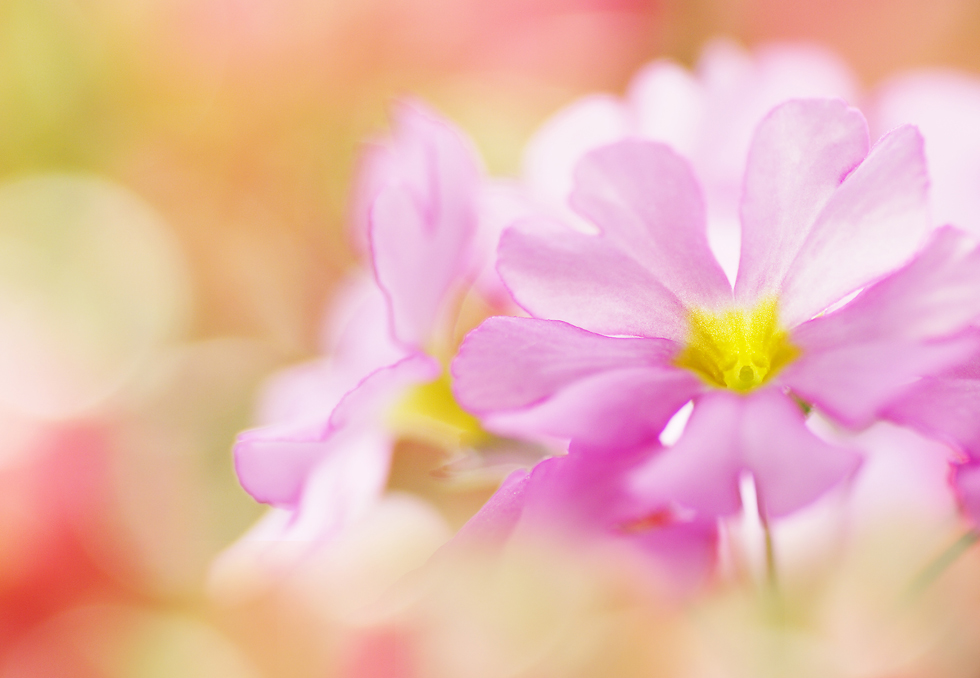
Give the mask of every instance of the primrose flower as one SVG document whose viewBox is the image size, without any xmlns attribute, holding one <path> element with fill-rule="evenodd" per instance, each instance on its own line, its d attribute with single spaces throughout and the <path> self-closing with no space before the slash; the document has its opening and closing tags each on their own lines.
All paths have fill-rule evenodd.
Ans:
<svg viewBox="0 0 980 678">
<path fill-rule="evenodd" d="M 753 477 L 761 512 L 774 518 L 803 507 L 858 469 L 859 454 L 819 438 L 806 426 L 806 412 L 815 407 L 842 426 L 858 430 L 870 424 L 920 377 L 942 373 L 978 349 L 977 336 L 962 332 L 980 313 L 980 253 L 966 235 L 947 226 L 933 233 L 927 210 L 927 180 L 920 134 L 912 127 L 897 128 L 870 147 L 864 116 L 839 100 L 795 100 L 778 106 L 759 125 L 749 150 L 741 202 L 742 246 L 734 289 L 707 246 L 705 207 L 690 165 L 665 144 L 629 139 L 590 152 L 578 165 L 571 206 L 594 227 L 589 233 L 545 217 L 523 220 L 503 234 L 497 265 L 505 283 L 532 318 L 491 318 L 467 337 L 453 366 L 458 400 L 492 431 L 523 435 L 547 435 L 570 440 L 570 449 L 589 455 L 659 445 L 659 433 L 684 404 L 693 400 L 693 412 L 680 439 L 632 473 L 633 489 L 653 507 L 676 505 L 704 516 L 730 515 L 740 510 L 739 482 L 744 475 Z"/>
<path fill-rule="evenodd" d="M 480 281 L 493 294 L 485 269 L 496 242 L 478 213 L 485 189 L 478 161 L 461 135 L 447 123 L 412 103 L 396 107 L 393 138 L 371 148 L 363 168 L 361 194 L 372 194 L 369 235 L 375 281 L 358 280 L 342 296 L 338 337 L 330 343 L 332 357 L 289 370 L 276 380 L 266 398 L 264 426 L 240 434 L 234 448 L 235 465 L 242 486 L 257 500 L 276 507 L 245 541 L 292 540 L 316 544 L 327 541 L 371 509 L 385 490 L 393 446 L 402 435 L 420 436 L 451 448 L 468 447 L 489 437 L 474 418 L 462 411 L 453 399 L 444 367 L 452 350 L 466 291 Z M 471 302 L 479 309 L 493 308 L 491 300 Z"/>
<path fill-rule="evenodd" d="M 732 280 L 738 263 L 738 207 L 743 171 L 752 136 L 758 123 L 774 106 L 789 99 L 837 97 L 854 102 L 858 94 L 857 79 L 837 56 L 820 46 L 801 44 L 768 44 L 749 52 L 726 40 L 715 40 L 706 45 L 693 72 L 665 58 L 649 63 L 634 76 L 623 99 L 605 94 L 588 95 L 556 113 L 537 131 L 526 147 L 523 164 L 523 181 L 532 197 L 567 222 L 581 219 L 567 205 L 573 186 L 573 171 L 585 152 L 627 138 L 641 138 L 664 142 L 687 159 L 703 190 L 707 214 L 709 245 Z"/>
</svg>

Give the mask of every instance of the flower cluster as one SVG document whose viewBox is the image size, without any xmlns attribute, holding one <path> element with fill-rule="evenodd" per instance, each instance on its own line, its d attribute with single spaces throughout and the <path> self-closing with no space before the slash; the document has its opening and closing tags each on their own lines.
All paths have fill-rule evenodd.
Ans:
<svg viewBox="0 0 980 678">
<path fill-rule="evenodd" d="M 256 499 L 276 507 L 245 542 L 263 542 L 262 558 L 292 540 L 301 555 L 327 547 L 374 507 L 385 493 L 393 447 L 404 438 L 424 439 L 445 451 L 449 469 L 456 459 L 498 474 L 499 488 L 443 550 L 446 554 L 475 543 L 497 547 L 526 533 L 624 548 L 640 556 L 675 592 L 697 590 L 719 570 L 725 521 L 744 512 L 748 491 L 763 529 L 859 479 L 865 454 L 860 434 L 880 421 L 898 424 L 948 445 L 955 462 L 951 482 L 967 517 L 980 525 L 980 253 L 972 234 L 930 216 L 929 178 L 922 132 L 901 119 L 901 82 L 863 102 L 866 115 L 846 102 L 862 98 L 845 68 L 817 50 L 771 47 L 751 56 L 719 43 L 706 52 L 696 75 L 662 61 L 638 74 L 626 100 L 592 96 L 559 113 L 529 143 L 523 179 L 507 183 L 489 179 L 462 133 L 416 102 L 396 106 L 392 136 L 369 147 L 362 164 L 352 223 L 374 277 L 355 276 L 331 321 L 328 358 L 283 374 L 268 391 L 263 426 L 240 435 L 233 454 L 241 483 Z M 944 197 L 934 212 L 963 214 L 969 209 Z"/>
</svg>

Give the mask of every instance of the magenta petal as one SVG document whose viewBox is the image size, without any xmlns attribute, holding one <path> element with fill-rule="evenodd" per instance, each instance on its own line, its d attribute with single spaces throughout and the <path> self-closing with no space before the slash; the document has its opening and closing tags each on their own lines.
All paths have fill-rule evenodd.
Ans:
<svg viewBox="0 0 980 678">
<path fill-rule="evenodd" d="M 731 515 L 741 508 L 739 485 L 742 474 L 749 473 L 754 477 L 758 494 L 768 516 L 778 517 L 802 508 L 854 472 L 861 462 L 858 453 L 825 443 L 806 428 L 803 413 L 795 402 L 775 389 L 770 388 L 745 396 L 722 392 L 711 393 L 698 400 L 685 432 L 675 445 L 638 471 L 634 479 L 634 489 L 651 505 L 676 502 L 706 516 Z"/>
<path fill-rule="evenodd" d="M 672 341 L 652 339 L 614 338 L 593 334 L 561 322 L 534 319 L 493 317 L 468 336 L 452 366 L 457 397 L 463 406 L 481 416 L 486 427 L 510 435 L 542 435 L 570 439 L 585 447 L 622 447 L 653 441 L 674 412 L 704 387 L 694 375 L 669 365 L 678 347 Z"/>
<path fill-rule="evenodd" d="M 955 467 L 952 480 L 962 512 L 968 518 L 975 528 L 980 529 L 980 464 L 971 463 Z"/>
<path fill-rule="evenodd" d="M 707 245 L 705 208 L 699 185 L 688 162 L 664 144 L 637 140 L 627 140 L 589 152 L 575 170 L 576 185 L 571 198 L 572 206 L 599 227 L 607 240 L 639 263 L 687 306 L 715 308 L 731 303 L 731 286 Z"/>
<path fill-rule="evenodd" d="M 641 549 L 668 578 L 674 592 L 692 590 L 703 583 L 716 563 L 717 527 L 714 521 L 683 522 L 666 518 L 666 523 L 631 529 L 628 525 L 636 520 L 638 507 L 627 485 L 628 473 L 651 453 L 647 449 L 612 455 L 578 454 L 550 458 L 536 465 L 530 473 L 519 471 L 513 472 L 482 510 L 467 523 L 453 542 L 500 544 L 518 528 L 532 539 L 559 534 L 585 546 L 592 540 L 624 540 Z"/>
<path fill-rule="evenodd" d="M 590 331 L 607 334 L 628 335 L 682 339 L 688 328 L 684 308 L 677 296 L 665 287 L 649 270 L 605 237 L 583 234 L 562 226 L 540 221 L 525 223 L 507 230 L 500 241 L 498 270 L 518 303 L 535 317 L 566 321 Z"/>
<path fill-rule="evenodd" d="M 843 180 L 867 155 L 869 142 L 866 123 L 860 113 L 838 100 L 796 100 L 778 106 L 758 125 L 748 156 L 741 209 L 742 231 L 742 249 L 735 291 L 739 302 L 752 303 L 762 296 L 777 293 L 806 239 L 814 222 Z"/>
<path fill-rule="evenodd" d="M 469 270 L 476 231 L 480 173 L 473 155 L 459 134 L 446 123 L 409 106 L 399 108 L 396 122 L 406 139 L 402 139 L 403 153 L 391 161 L 397 168 L 377 196 L 371 210 L 370 240 L 377 279 L 390 301 L 395 337 L 410 346 L 419 347 L 427 344 L 447 295 L 459 278 Z"/>
</svg>

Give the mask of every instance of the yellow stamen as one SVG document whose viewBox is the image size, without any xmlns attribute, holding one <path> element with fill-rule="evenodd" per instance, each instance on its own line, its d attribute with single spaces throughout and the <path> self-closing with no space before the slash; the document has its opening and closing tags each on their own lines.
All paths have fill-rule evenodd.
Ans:
<svg viewBox="0 0 980 678">
<path fill-rule="evenodd" d="M 799 356 L 800 350 L 790 343 L 788 333 L 778 327 L 777 304 L 774 298 L 762 302 L 754 309 L 733 309 L 717 314 L 697 309 L 689 312 L 689 334 L 687 344 L 675 361 L 676 365 L 693 371 L 712 385 L 741 392 L 747 392 L 763 384 L 783 367 Z"/>
<path fill-rule="evenodd" d="M 452 446 L 459 445 L 471 446 L 489 436 L 478 420 L 460 407 L 452 394 L 449 373 L 444 371 L 442 375 L 434 381 L 414 387 L 405 396 L 389 413 L 389 422 L 393 429 L 402 434 L 428 439 L 435 443 Z"/>
</svg>

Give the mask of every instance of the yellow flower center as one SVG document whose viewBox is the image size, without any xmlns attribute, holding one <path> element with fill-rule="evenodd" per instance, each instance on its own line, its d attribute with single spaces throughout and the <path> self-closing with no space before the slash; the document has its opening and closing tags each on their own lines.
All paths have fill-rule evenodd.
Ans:
<svg viewBox="0 0 980 678">
<path fill-rule="evenodd" d="M 686 346 L 674 361 L 676 365 L 692 371 L 712 385 L 741 392 L 747 392 L 763 384 L 783 367 L 799 356 L 800 350 L 790 343 L 787 332 L 779 328 L 776 299 L 764 301 L 753 309 L 731 309 L 718 314 L 696 309 L 689 312 L 689 334 Z"/>
<path fill-rule="evenodd" d="M 425 439 L 438 444 L 449 446 L 465 445 L 470 446 L 476 444 L 489 436 L 477 419 L 462 409 L 452 395 L 449 372 L 445 370 L 440 377 L 433 381 L 411 388 L 389 414 L 389 422 L 393 429 L 399 433 Z"/>
</svg>

